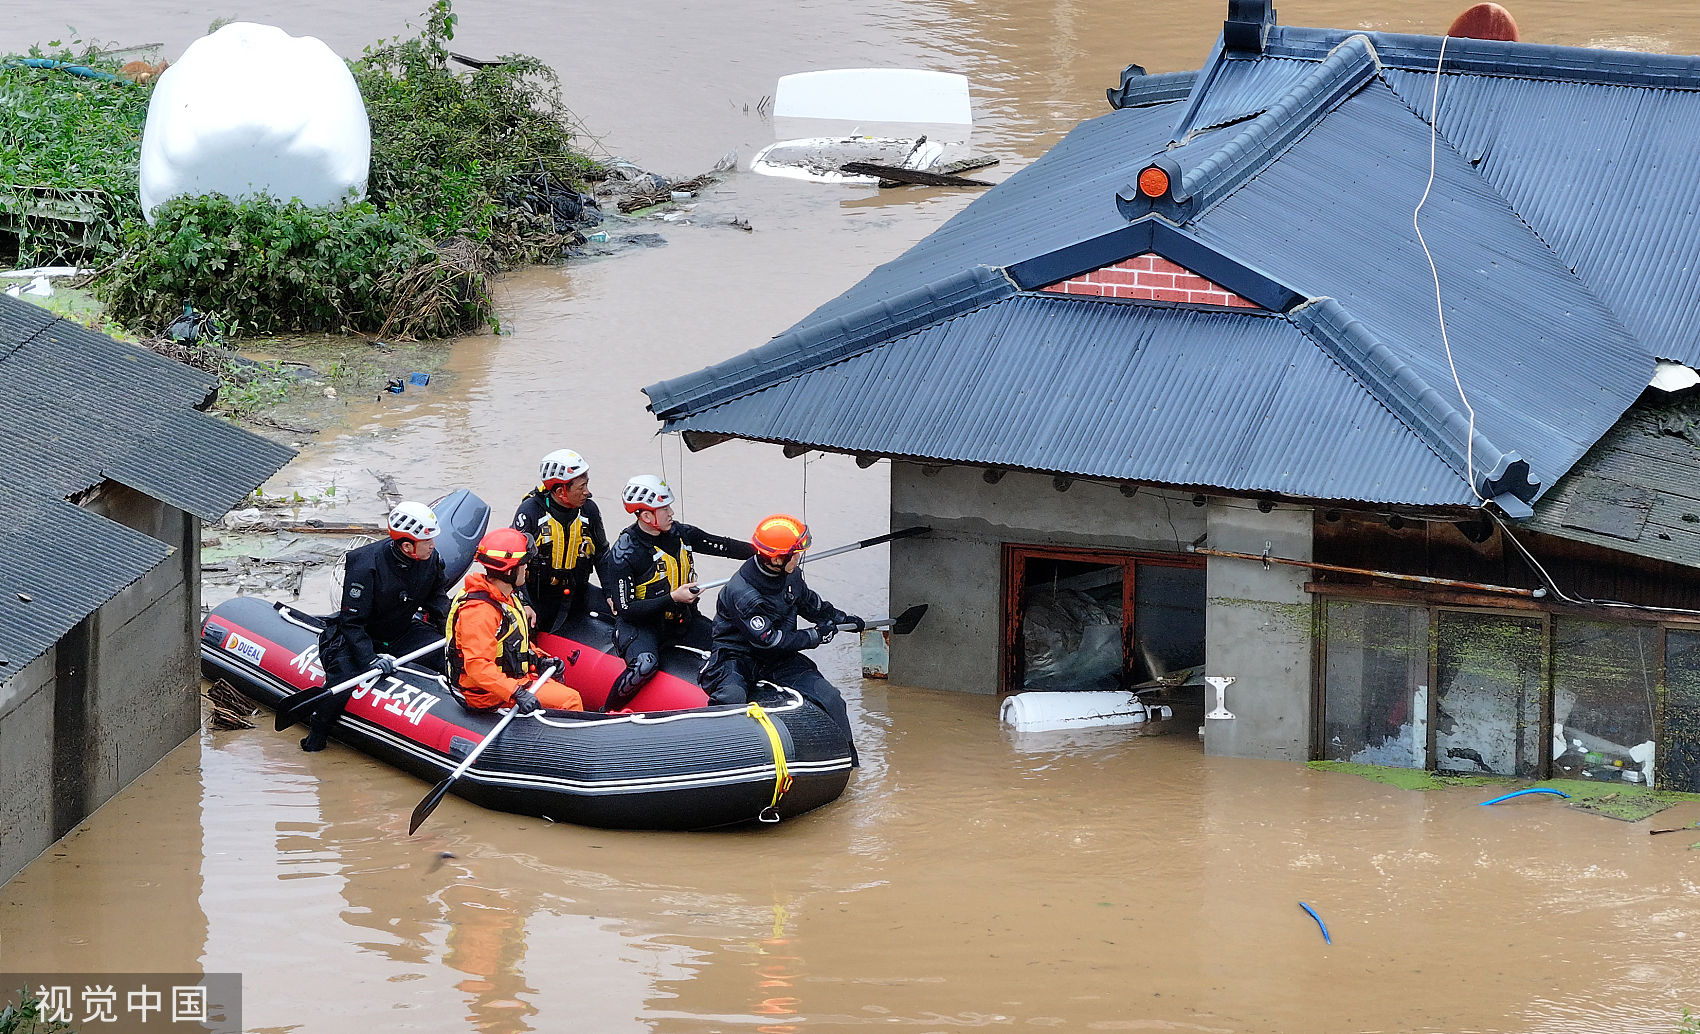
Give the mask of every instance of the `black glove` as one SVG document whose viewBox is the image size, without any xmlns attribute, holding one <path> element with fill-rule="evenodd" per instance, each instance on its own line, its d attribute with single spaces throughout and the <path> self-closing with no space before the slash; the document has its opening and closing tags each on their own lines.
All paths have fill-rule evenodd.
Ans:
<svg viewBox="0 0 1700 1034">
<path fill-rule="evenodd" d="M 817 639 L 817 645 L 821 645 L 831 641 L 837 631 L 837 625 L 830 623 L 813 626 Z"/>
<path fill-rule="evenodd" d="M 382 676 L 393 676 L 397 669 L 397 662 L 394 656 L 387 654 L 376 654 L 372 664 Z"/>
<path fill-rule="evenodd" d="M 529 689 L 521 688 L 515 691 L 512 702 L 514 708 L 519 715 L 529 715 L 541 709 L 540 703 L 535 695 Z"/>
<path fill-rule="evenodd" d="M 850 625 L 849 630 L 859 633 L 865 630 L 866 626 L 865 620 L 859 616 L 848 614 L 843 612 L 839 612 L 837 619 L 834 623 L 837 625 Z"/>
</svg>

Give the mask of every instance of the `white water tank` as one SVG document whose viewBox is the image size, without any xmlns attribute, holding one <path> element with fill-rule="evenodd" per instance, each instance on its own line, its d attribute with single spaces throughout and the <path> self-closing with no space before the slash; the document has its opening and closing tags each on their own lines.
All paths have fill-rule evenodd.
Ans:
<svg viewBox="0 0 1700 1034">
<path fill-rule="evenodd" d="M 155 207 L 172 197 L 222 194 L 234 198 L 266 193 L 285 201 L 296 198 L 311 206 L 330 207 L 364 195 L 370 168 L 371 134 L 365 106 L 347 64 L 317 37 L 293 37 L 273 26 L 235 21 L 192 43 L 179 60 L 162 74 L 151 96 L 140 154 L 140 206 L 151 223 Z"/>
<path fill-rule="evenodd" d="M 1015 694 L 1005 698 L 1000 709 L 1000 721 L 1019 731 L 1038 731 L 1138 724 L 1172 717 L 1171 709 L 1166 705 L 1148 705 L 1133 693 L 1118 691 L 1081 691 L 1077 692 L 1034 692 Z"/>
</svg>

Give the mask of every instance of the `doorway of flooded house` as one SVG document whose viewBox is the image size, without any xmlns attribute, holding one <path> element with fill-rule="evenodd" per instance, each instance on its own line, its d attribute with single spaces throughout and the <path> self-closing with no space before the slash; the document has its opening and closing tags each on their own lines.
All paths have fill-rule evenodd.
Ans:
<svg viewBox="0 0 1700 1034">
<path fill-rule="evenodd" d="M 1466 774 L 1491 774 L 1526 778 L 1565 777 L 1655 785 L 1689 771 L 1695 751 L 1692 716 L 1698 630 L 1673 622 L 1602 619 L 1546 610 L 1511 611 L 1332 598 L 1322 606 L 1321 718 L 1316 755 L 1322 758 Z"/>
<path fill-rule="evenodd" d="M 1205 655 L 1205 569 L 1201 559 L 1170 555 L 1011 544 L 1004 550 L 1002 693 L 1127 690 L 1167 681 L 1178 687 L 1203 666 Z"/>
</svg>

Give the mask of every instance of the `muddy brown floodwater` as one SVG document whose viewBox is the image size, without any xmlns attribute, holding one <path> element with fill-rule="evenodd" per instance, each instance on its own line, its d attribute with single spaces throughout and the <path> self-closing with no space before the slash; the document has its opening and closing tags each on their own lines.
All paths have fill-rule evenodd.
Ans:
<svg viewBox="0 0 1700 1034">
<path fill-rule="evenodd" d="M 827 672 L 848 690 L 865 764 L 840 802 L 780 828 L 710 836 L 609 833 L 490 813 L 449 799 L 415 839 L 404 830 L 424 784 L 339 747 L 312 757 L 267 728 L 194 737 L 0 890 L 0 971 L 241 971 L 249 1031 L 782 1031 L 997 1028 L 1062 1030 L 1672 1032 L 1685 1005 L 1700 1007 L 1700 851 L 1645 829 L 1700 819 L 1694 804 L 1630 825 L 1536 798 L 1483 809 L 1481 787 L 1416 794 L 1284 763 L 1205 758 L 1193 735 L 1013 734 L 997 726 L 993 698 L 858 681 L 850 645 L 825 650 Z M 685 520 L 735 534 L 772 509 L 804 509 L 824 545 L 886 529 L 886 472 L 834 458 L 784 460 L 775 448 L 732 443 L 690 457 L 658 438 L 638 388 L 758 345 L 923 236 L 971 200 L 956 192 L 840 190 L 737 174 L 707 193 L 681 221 L 615 228 L 663 234 L 667 244 L 509 278 L 501 304 L 511 333 L 462 340 L 430 388 L 348 404 L 342 424 L 315 437 L 268 489 L 337 490 L 335 516 L 354 521 L 377 517 L 376 471 L 413 497 L 467 485 L 505 511 L 528 486 L 542 452 L 565 446 L 585 453 L 605 499 L 631 474 L 662 467 L 683 494 Z M 681 177 L 772 141 L 757 104 L 781 74 L 810 68 L 914 65 L 966 72 L 974 86 L 977 149 L 1001 157 L 997 179 L 1031 161 L 1078 121 L 1106 111 L 1102 93 L 1135 60 L 1155 72 L 1198 67 L 1221 27 L 1222 0 L 893 0 L 671 4 L 462 0 L 456 49 L 477 55 L 530 51 L 559 69 L 571 104 L 605 150 Z M 1528 41 L 1700 53 L 1700 7 L 1687 0 L 1531 0 L 1511 5 Z M 172 57 L 225 11 L 146 0 L 102 0 L 8 10 L 8 49 L 65 36 L 161 44 Z M 344 55 L 398 31 L 425 1 L 256 0 L 239 14 L 323 38 Z M 1282 23 L 1440 33 L 1465 1 L 1281 2 Z M 872 549 L 811 568 L 811 581 L 850 610 L 884 610 L 884 551 Z M 335 581 L 320 574 L 303 591 L 309 610 L 333 606 Z M 1334 936 L 1327 946 L 1299 901 L 1315 906 Z"/>
</svg>

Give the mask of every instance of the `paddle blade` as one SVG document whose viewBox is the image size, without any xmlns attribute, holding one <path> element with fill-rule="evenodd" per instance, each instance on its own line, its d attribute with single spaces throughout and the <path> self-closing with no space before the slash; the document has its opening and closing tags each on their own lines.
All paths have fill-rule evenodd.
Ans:
<svg viewBox="0 0 1700 1034">
<path fill-rule="evenodd" d="M 905 635 L 913 631 L 928 610 L 928 605 L 922 604 L 911 607 L 898 616 L 891 628 L 892 634 Z"/>
<path fill-rule="evenodd" d="M 432 789 L 413 810 L 408 831 L 409 835 L 413 835 L 426 818 L 432 813 L 447 793 L 454 781 L 453 775 L 436 784 Z"/>
<path fill-rule="evenodd" d="M 326 694 L 322 687 L 312 687 L 292 694 L 279 703 L 276 713 L 276 730 L 280 732 L 288 729 L 316 706 Z"/>
</svg>

